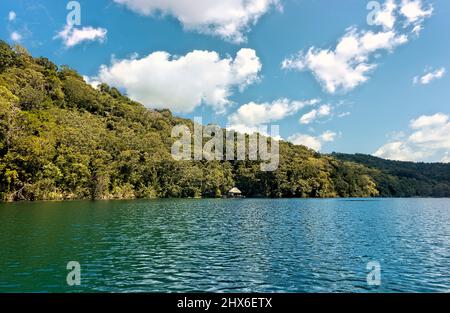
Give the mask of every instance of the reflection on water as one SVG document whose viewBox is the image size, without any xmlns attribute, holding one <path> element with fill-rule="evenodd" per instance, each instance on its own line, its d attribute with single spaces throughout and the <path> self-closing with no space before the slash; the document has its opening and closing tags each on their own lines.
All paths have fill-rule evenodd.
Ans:
<svg viewBox="0 0 450 313">
<path fill-rule="evenodd" d="M 370 201 L 326 200 L 283 200 L 243 199 L 239 200 L 160 200 L 144 201 L 32 203 L 0 204 L 0 292 L 28 291 L 35 292 L 72 292 L 76 291 L 173 292 L 200 291 L 225 292 L 407 292 L 450 292 L 450 199 L 387 199 Z M 69 287 L 66 283 L 66 266 L 69 261 L 78 261 L 81 265 L 82 287 Z M 370 261 L 377 261 L 381 263 L 382 281 L 379 287 L 368 286 L 366 265 Z"/>
</svg>

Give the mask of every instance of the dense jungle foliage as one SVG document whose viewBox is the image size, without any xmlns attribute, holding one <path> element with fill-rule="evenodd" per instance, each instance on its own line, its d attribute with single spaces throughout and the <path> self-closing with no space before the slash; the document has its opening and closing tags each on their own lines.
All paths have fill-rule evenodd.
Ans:
<svg viewBox="0 0 450 313">
<path fill-rule="evenodd" d="M 305 147 L 284 142 L 280 142 L 280 166 L 276 172 L 261 172 L 258 161 L 175 161 L 170 154 L 172 145 L 176 138 L 170 138 L 173 126 L 184 123 L 193 129 L 192 121 L 174 117 L 169 110 L 151 110 L 121 94 L 117 89 L 103 84 L 96 89 L 87 84 L 77 72 L 66 66 L 58 67 L 46 58 L 34 58 L 21 46 L 12 47 L 0 40 L 0 201 L 32 200 L 95 199 L 118 199 L 170 197 L 221 197 L 235 185 L 248 197 L 362 197 L 400 195 L 412 196 L 417 194 L 409 191 L 409 186 L 397 185 L 397 174 L 377 167 L 367 166 L 329 156 L 321 155 Z M 404 188 L 404 193 L 391 193 L 391 179 L 396 188 Z M 448 175 L 444 180 L 448 186 Z"/>
<path fill-rule="evenodd" d="M 386 160 L 368 155 L 359 154 L 353 155 L 335 153 L 332 156 L 343 161 L 354 162 L 365 165 L 365 166 L 374 170 L 370 175 L 376 183 L 381 195 L 387 197 L 450 197 L 450 164 L 440 163 L 418 163 Z"/>
</svg>

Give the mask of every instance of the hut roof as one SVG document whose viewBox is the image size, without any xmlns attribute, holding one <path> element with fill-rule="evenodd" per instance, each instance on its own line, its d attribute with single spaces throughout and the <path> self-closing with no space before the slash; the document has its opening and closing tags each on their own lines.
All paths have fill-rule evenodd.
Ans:
<svg viewBox="0 0 450 313">
<path fill-rule="evenodd" d="M 232 188 L 229 192 L 229 193 L 236 194 L 241 194 L 242 192 L 236 187 Z"/>
</svg>

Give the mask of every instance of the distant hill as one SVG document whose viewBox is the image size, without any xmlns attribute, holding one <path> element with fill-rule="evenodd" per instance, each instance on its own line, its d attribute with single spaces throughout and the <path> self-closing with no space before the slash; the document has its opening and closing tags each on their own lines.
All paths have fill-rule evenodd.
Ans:
<svg viewBox="0 0 450 313">
<path fill-rule="evenodd" d="M 339 197 L 408 196 L 442 196 L 450 194 L 447 166 L 424 171 L 420 177 L 414 168 L 400 172 L 380 161 L 378 165 L 368 163 L 369 158 L 353 159 L 349 156 L 342 155 L 326 156 L 304 147 L 285 142 L 280 142 L 280 164 L 278 170 L 271 172 L 261 172 L 259 161 L 175 161 L 170 154 L 171 147 L 175 139 L 170 137 L 174 125 L 183 124 L 193 129 L 193 121 L 175 117 L 169 110 L 151 110 L 123 95 L 116 89 L 104 84 L 95 89 L 86 83 L 78 73 L 66 66 L 59 67 L 44 57 L 34 58 L 21 46 L 12 47 L 0 40 L 0 201 L 86 199 L 115 199 L 189 197 L 220 197 L 236 185 L 246 197 L 312 197 L 316 198 Z"/>
<path fill-rule="evenodd" d="M 450 164 L 440 163 L 420 163 L 396 161 L 387 160 L 368 155 L 360 154 L 349 155 L 351 154 L 335 153 L 331 155 L 338 160 L 358 163 L 376 171 L 372 172 L 371 176 L 376 182 L 381 195 L 388 197 L 450 197 Z"/>
</svg>

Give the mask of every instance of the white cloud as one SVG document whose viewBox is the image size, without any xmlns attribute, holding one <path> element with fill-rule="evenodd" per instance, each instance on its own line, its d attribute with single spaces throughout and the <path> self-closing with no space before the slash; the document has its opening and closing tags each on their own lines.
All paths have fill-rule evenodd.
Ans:
<svg viewBox="0 0 450 313">
<path fill-rule="evenodd" d="M 351 112 L 350 112 L 346 111 L 348 112 L 343 112 L 338 115 L 339 118 L 343 118 L 351 115 Z"/>
<path fill-rule="evenodd" d="M 10 36 L 11 40 L 15 42 L 20 42 L 22 40 L 23 36 L 19 33 L 16 31 L 15 31 L 10 34 Z"/>
<path fill-rule="evenodd" d="M 413 82 L 415 84 L 419 84 L 426 85 L 430 83 L 435 80 L 439 79 L 445 76 L 446 72 L 446 69 L 444 68 L 440 68 L 440 69 L 430 72 L 429 72 L 424 75 L 419 77 L 419 76 L 414 77 Z"/>
<path fill-rule="evenodd" d="M 86 83 L 90 85 L 95 89 L 97 89 L 101 83 L 100 81 L 93 79 L 89 78 L 91 77 L 85 76 L 83 74 L 83 78 Z"/>
<path fill-rule="evenodd" d="M 420 25 L 415 25 L 412 31 L 411 32 L 417 36 L 419 36 L 421 31 L 423 30 L 423 26 L 419 24 Z"/>
<path fill-rule="evenodd" d="M 450 153 L 447 152 L 444 156 L 441 161 L 443 163 L 450 163 Z"/>
<path fill-rule="evenodd" d="M 320 151 L 321 150 L 324 143 L 329 142 L 333 142 L 335 139 L 337 135 L 335 132 L 327 131 L 318 136 L 313 136 L 305 134 L 298 133 L 294 134 L 288 138 L 288 141 L 292 142 L 293 144 L 306 146 L 316 151 Z"/>
<path fill-rule="evenodd" d="M 445 149 L 450 150 L 450 123 L 448 120 L 448 115 L 446 122 L 442 122 L 437 116 L 441 114 L 438 114 L 433 117 L 431 116 L 427 118 L 436 119 L 436 122 L 432 124 L 431 123 L 427 124 L 425 123 L 423 127 L 418 128 L 414 128 L 415 132 L 412 133 L 408 139 L 409 142 L 426 150 L 436 150 Z M 415 120 L 412 125 L 419 123 L 422 123 Z"/>
<path fill-rule="evenodd" d="M 279 7 L 279 0 L 223 0 L 219 1 L 209 0 L 197 0 L 193 1 L 179 0 L 113 0 L 117 3 L 125 5 L 132 10 L 146 16 L 161 13 L 164 15 L 171 15 L 178 19 L 185 29 L 207 34 L 212 34 L 233 42 L 240 43 L 244 42 L 246 38 L 245 34 L 252 25 L 256 24 L 260 17 L 266 13 L 273 7 Z"/>
<path fill-rule="evenodd" d="M 423 161 L 429 158 L 442 158 L 442 155 L 448 155 L 450 148 L 450 116 L 442 113 L 428 116 L 425 115 L 411 121 L 410 126 L 411 132 L 407 138 L 387 143 L 375 152 L 374 156 L 390 159 L 406 161 Z"/>
<path fill-rule="evenodd" d="M 15 17 L 17 17 L 15 12 L 14 11 L 10 11 L 8 15 L 8 21 L 12 22 L 13 21 L 17 18 Z"/>
<path fill-rule="evenodd" d="M 437 114 L 429 116 L 423 115 L 416 119 L 411 121 L 410 126 L 411 128 L 416 130 L 419 129 L 429 127 L 441 126 L 447 124 L 449 117 L 446 115 L 442 113 L 437 113 Z"/>
<path fill-rule="evenodd" d="M 386 144 L 379 148 L 373 155 L 378 157 L 392 160 L 405 161 L 418 161 L 431 155 L 423 151 L 416 151 L 407 143 L 400 141 L 395 141 Z"/>
<path fill-rule="evenodd" d="M 297 55 L 285 59 L 282 63 L 282 68 L 300 71 L 310 71 L 323 86 L 326 91 L 333 94 L 339 91 L 347 92 L 368 81 L 369 75 L 377 66 L 373 61 L 380 56 L 380 52 L 390 52 L 409 41 L 408 31 L 418 36 L 423 28 L 422 24 L 425 19 L 431 16 L 433 9 L 431 5 L 424 11 L 422 0 L 403 0 L 399 6 L 395 0 L 387 0 L 374 18 L 374 24 L 382 26 L 382 30 L 376 32 L 356 29 L 355 27 L 350 28 L 343 37 L 339 39 L 335 49 L 321 49 L 313 46 L 307 50 L 300 51 Z M 403 27 L 397 27 L 399 19 L 404 21 Z"/>
<path fill-rule="evenodd" d="M 260 125 L 238 124 L 234 124 L 232 125 L 227 125 L 226 128 L 228 130 L 232 130 L 239 133 L 244 134 L 251 134 L 258 133 L 266 137 L 271 137 L 274 139 L 279 141 L 284 139 L 280 136 L 273 136 L 275 135 L 269 133 L 271 125 Z"/>
<path fill-rule="evenodd" d="M 95 41 L 104 42 L 107 34 L 107 30 L 103 28 L 94 28 L 90 26 L 86 27 L 78 28 L 73 25 L 66 24 L 63 30 L 62 30 L 53 38 L 58 39 L 63 39 L 64 45 L 68 48 L 75 46 L 83 42 L 88 41 Z"/>
<path fill-rule="evenodd" d="M 396 47 L 409 41 L 406 36 L 397 34 L 393 31 L 371 32 L 358 32 L 355 28 L 351 28 L 339 41 L 334 50 L 325 49 L 311 48 L 305 53 L 301 52 L 296 56 L 284 60 L 281 68 L 302 71 L 308 70 L 312 72 L 318 81 L 322 83 L 326 91 L 333 94 L 339 90 L 348 91 L 353 89 L 368 80 L 368 74 L 377 66 L 369 62 L 374 53 L 380 50 L 391 51 Z"/>
<path fill-rule="evenodd" d="M 217 112 L 221 113 L 225 111 L 226 107 L 232 103 L 229 99 L 235 88 L 242 90 L 249 85 L 258 81 L 258 74 L 262 67 L 261 63 L 254 50 L 250 49 L 240 49 L 234 59 L 230 57 L 220 58 L 219 54 L 213 51 L 202 51 L 196 50 L 179 57 L 172 57 L 168 52 L 154 52 L 140 59 L 135 58 L 113 61 L 111 66 L 101 66 L 97 80 L 104 82 L 116 87 L 125 89 L 129 97 L 151 108 L 167 108 L 179 113 L 190 113 L 197 107 L 203 104 L 213 107 Z"/>
<path fill-rule="evenodd" d="M 387 0 L 380 11 L 376 14 L 375 19 L 374 21 L 376 25 L 381 25 L 387 29 L 391 30 L 394 26 L 396 21 L 395 11 L 397 8 L 397 6 L 394 0 Z"/>
<path fill-rule="evenodd" d="M 303 124 L 308 124 L 310 123 L 316 118 L 317 114 L 317 110 L 313 110 L 303 115 L 302 116 L 300 119 L 300 123 Z"/>
<path fill-rule="evenodd" d="M 323 105 L 316 109 L 312 110 L 309 112 L 303 115 L 300 119 L 300 123 L 303 124 L 309 124 L 316 120 L 316 119 L 324 117 L 331 115 L 331 106 L 329 105 Z"/>
<path fill-rule="evenodd" d="M 264 103 L 260 104 L 252 102 L 241 106 L 236 112 L 230 116 L 229 121 L 234 124 L 237 123 L 247 123 L 251 125 L 256 125 L 269 123 L 273 121 L 281 120 L 288 116 L 294 114 L 306 106 L 315 104 L 319 100 L 299 101 L 291 101 L 287 99 L 281 99 L 268 103 Z"/>
<path fill-rule="evenodd" d="M 304 107 L 315 105 L 320 101 L 316 99 L 305 101 L 292 101 L 288 99 L 279 99 L 270 103 L 259 103 L 251 102 L 242 106 L 228 118 L 228 124 L 227 128 L 243 133 L 251 133 L 259 131 L 259 126 L 264 125 L 281 120 L 296 113 Z"/>
<path fill-rule="evenodd" d="M 402 0 L 400 11 L 402 15 L 406 17 L 408 23 L 412 24 L 412 23 L 417 25 L 425 19 L 431 16 L 433 12 L 433 7 L 430 5 L 428 9 L 424 9 L 423 6 L 422 0 Z"/>
<path fill-rule="evenodd" d="M 295 134 L 288 138 L 288 140 L 294 144 L 298 145 L 302 145 L 312 149 L 316 151 L 320 150 L 322 146 L 322 141 L 321 143 L 320 138 L 309 135 L 303 134 L 298 134 L 300 133 L 296 134 Z"/>
<path fill-rule="evenodd" d="M 335 132 L 327 131 L 320 136 L 320 139 L 324 142 L 333 142 L 335 139 L 337 135 Z"/>
</svg>

